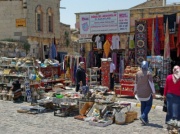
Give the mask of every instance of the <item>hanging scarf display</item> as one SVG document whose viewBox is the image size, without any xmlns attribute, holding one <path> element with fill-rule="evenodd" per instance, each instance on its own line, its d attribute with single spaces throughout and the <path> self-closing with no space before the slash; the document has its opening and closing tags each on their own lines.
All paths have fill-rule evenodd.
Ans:
<svg viewBox="0 0 180 134">
<path fill-rule="evenodd" d="M 127 47 L 128 36 L 125 34 L 121 34 L 120 37 L 120 49 L 126 49 Z"/>
<path fill-rule="evenodd" d="M 135 49 L 136 59 L 135 61 L 137 65 L 140 65 L 142 61 L 145 61 L 146 60 L 147 52 L 147 22 L 145 20 L 141 20 L 139 21 L 135 21 L 135 42 L 136 46 Z"/>
<path fill-rule="evenodd" d="M 151 40 L 154 40 L 154 49 L 155 55 L 160 55 L 160 48 L 159 35 L 158 21 L 158 17 L 156 15 L 156 23 L 155 28 L 154 39 Z"/>
<path fill-rule="evenodd" d="M 110 44 L 108 40 L 106 40 L 106 41 L 103 47 L 104 47 L 104 51 L 106 58 L 107 58 L 110 52 Z"/>
<path fill-rule="evenodd" d="M 177 41 L 176 45 L 177 49 L 177 57 L 180 57 L 180 18 L 179 20 L 178 28 Z"/>
<path fill-rule="evenodd" d="M 160 47 L 161 50 L 164 50 L 164 39 L 165 41 L 164 32 L 163 21 L 163 17 L 158 17 L 158 35 Z M 152 35 L 152 28 L 153 18 L 145 18 L 147 19 L 143 19 L 141 20 L 146 20 L 147 22 L 147 47 L 150 51 L 152 48 L 152 38 L 153 40 Z M 156 21 L 154 21 L 154 26 L 156 26 Z"/>
<path fill-rule="evenodd" d="M 165 15 L 163 16 L 164 20 L 163 18 L 164 26 L 164 31 L 166 31 L 166 21 L 168 17 L 168 24 L 169 32 L 170 34 L 174 34 L 176 31 L 176 13 L 174 14 L 169 15 Z"/>
<path fill-rule="evenodd" d="M 129 49 L 134 49 L 135 48 L 134 35 L 135 34 L 130 34 L 129 41 Z"/>
</svg>

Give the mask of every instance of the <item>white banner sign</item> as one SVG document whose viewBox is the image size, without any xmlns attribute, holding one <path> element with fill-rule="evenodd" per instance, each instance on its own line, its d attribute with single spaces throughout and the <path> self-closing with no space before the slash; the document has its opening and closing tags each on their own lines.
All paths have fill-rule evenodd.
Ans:
<svg viewBox="0 0 180 134">
<path fill-rule="evenodd" d="M 93 14 L 80 15 L 80 34 L 92 34 L 109 33 L 118 33 L 129 32 L 130 30 L 130 11 L 123 11 L 119 12 L 109 12 L 105 13 Z"/>
</svg>

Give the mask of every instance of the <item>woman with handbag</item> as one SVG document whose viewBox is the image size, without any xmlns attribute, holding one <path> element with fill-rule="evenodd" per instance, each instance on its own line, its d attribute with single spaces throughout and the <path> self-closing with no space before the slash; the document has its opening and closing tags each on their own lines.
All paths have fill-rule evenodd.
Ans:
<svg viewBox="0 0 180 134">
<path fill-rule="evenodd" d="M 164 90 L 164 98 L 167 102 L 167 111 L 166 120 L 165 120 L 168 125 L 169 123 L 169 121 L 172 120 L 180 120 L 180 111 L 179 113 L 180 109 L 180 66 L 174 66 L 173 70 L 173 74 L 167 76 L 166 81 L 166 82 Z"/>
<path fill-rule="evenodd" d="M 153 101 L 153 98 L 155 98 L 155 91 L 152 75 L 148 70 L 148 63 L 147 61 L 143 61 L 141 64 L 141 70 L 137 72 L 136 77 L 136 81 L 134 91 L 135 95 L 137 98 L 141 103 L 141 114 L 140 119 L 145 126 L 149 121 L 148 118 L 148 115 L 151 109 Z"/>
</svg>

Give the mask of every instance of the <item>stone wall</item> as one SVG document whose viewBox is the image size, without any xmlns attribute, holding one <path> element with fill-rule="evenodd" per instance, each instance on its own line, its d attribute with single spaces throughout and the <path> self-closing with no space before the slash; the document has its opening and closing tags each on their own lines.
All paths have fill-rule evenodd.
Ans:
<svg viewBox="0 0 180 134">
<path fill-rule="evenodd" d="M 131 8 L 139 8 L 152 7 L 156 7 L 163 6 L 163 2 L 166 0 L 147 0 L 147 1 L 143 3 L 133 7 Z"/>
<path fill-rule="evenodd" d="M 20 40 L 22 38 L 27 36 L 27 28 L 25 27 L 16 27 L 16 19 L 26 18 L 26 9 L 25 11 L 22 7 L 22 1 L 0 1 L 0 32 L 0 40 L 5 39 L 13 39 Z"/>
<path fill-rule="evenodd" d="M 60 37 L 60 28 L 59 30 L 60 15 L 59 11 L 60 1 L 58 0 L 54 0 L 50 2 L 48 1 L 50 0 L 26 0 L 27 2 L 27 8 L 23 8 L 23 1 L 17 0 L 15 1 L 0 1 L 0 28 L 1 30 L 0 35 L 0 39 L 10 38 L 19 40 L 24 38 L 23 37 L 23 36 L 27 37 L 28 36 L 44 38 L 53 38 L 55 35 L 56 39 L 59 39 Z M 42 6 L 43 18 L 43 30 L 42 32 L 38 32 L 35 27 L 36 27 L 36 15 L 35 10 L 38 5 L 40 5 Z M 53 27 L 54 31 L 50 33 L 47 29 L 48 29 L 47 8 L 51 7 L 53 11 Z M 16 19 L 22 19 L 22 18 L 26 19 L 26 27 L 16 27 Z"/>
<path fill-rule="evenodd" d="M 45 38 L 53 38 L 55 36 L 58 40 L 60 36 L 59 28 L 60 16 L 59 10 L 60 2 L 59 0 L 50 0 L 52 1 L 46 0 L 27 0 L 27 28 L 28 36 L 42 37 Z M 36 29 L 36 13 L 35 13 L 37 5 L 41 5 L 42 9 L 43 19 L 43 30 L 42 32 L 38 32 Z M 53 16 L 53 32 L 48 32 L 48 17 L 47 12 L 48 8 L 52 8 Z"/>
<path fill-rule="evenodd" d="M 72 53 L 73 51 L 73 44 L 71 40 L 71 32 L 70 25 L 65 24 L 61 23 L 60 24 L 60 41 L 58 47 L 58 52 L 63 52 Z M 69 42 L 69 44 L 67 44 L 66 40 L 70 41 Z"/>
</svg>

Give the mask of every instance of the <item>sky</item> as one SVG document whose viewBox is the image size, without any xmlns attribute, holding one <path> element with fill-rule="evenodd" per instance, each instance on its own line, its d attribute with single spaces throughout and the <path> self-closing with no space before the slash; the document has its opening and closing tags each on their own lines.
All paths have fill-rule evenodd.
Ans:
<svg viewBox="0 0 180 134">
<path fill-rule="evenodd" d="M 61 0 L 60 3 L 60 7 L 64 7 L 67 9 L 64 9 L 60 8 L 60 22 L 67 24 L 71 26 L 71 28 L 75 28 L 76 18 L 75 13 L 86 12 L 104 11 L 113 10 L 117 10 L 128 9 L 139 4 L 146 2 L 148 0 Z M 175 3 L 179 2 L 180 4 L 180 0 L 166 0 L 167 5 L 168 4 Z"/>
</svg>

